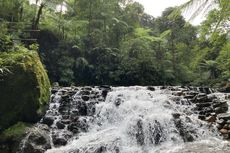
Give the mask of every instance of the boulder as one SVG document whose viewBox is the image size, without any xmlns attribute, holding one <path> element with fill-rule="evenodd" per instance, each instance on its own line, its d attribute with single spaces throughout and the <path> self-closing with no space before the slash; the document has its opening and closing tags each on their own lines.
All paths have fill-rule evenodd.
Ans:
<svg viewBox="0 0 230 153">
<path fill-rule="evenodd" d="M 32 125 L 21 122 L 18 122 L 18 123 L 4 130 L 0 135 L 0 153 L 14 153 L 18 150 L 20 145 L 19 145 L 21 141 L 26 135 L 26 133 L 31 126 Z"/>
<path fill-rule="evenodd" d="M 223 134 L 228 134 L 228 130 L 223 128 L 224 129 L 222 129 L 219 131 Z"/>
<path fill-rule="evenodd" d="M 53 139 L 53 143 L 56 147 L 63 146 L 67 144 L 67 140 L 63 137 L 53 136 L 52 139 Z"/>
<path fill-rule="evenodd" d="M 219 114 L 217 117 L 220 119 L 226 120 L 224 121 L 230 120 L 230 113 L 221 113 L 223 114 Z"/>
<path fill-rule="evenodd" d="M 64 129 L 65 127 L 65 125 L 59 121 L 56 123 L 57 128 L 60 129 Z"/>
<path fill-rule="evenodd" d="M 154 91 L 155 91 L 155 87 L 151 86 L 149 86 L 148 85 L 147 90 Z"/>
<path fill-rule="evenodd" d="M 216 121 L 216 116 L 210 116 L 206 118 L 206 121 L 212 123 Z"/>
<path fill-rule="evenodd" d="M 47 125 L 50 126 L 53 124 L 54 120 L 54 119 L 55 118 L 46 116 L 42 119 L 42 123 Z"/>
<path fill-rule="evenodd" d="M 51 148 L 50 132 L 48 126 L 44 124 L 38 124 L 29 130 L 27 135 L 23 141 L 21 142 L 21 146 L 18 153 L 44 153 L 46 150 Z"/>
<path fill-rule="evenodd" d="M 8 71 L 7 71 L 2 75 L 0 75 L 0 89 L 1 93 L 0 100 L 0 132 L 12 125 L 20 121 L 25 122 L 37 122 L 45 112 L 47 104 L 48 104 L 50 96 L 50 83 L 46 72 L 42 64 L 38 55 L 36 51 L 30 51 L 26 49 L 21 50 L 23 51 L 2 52 L 0 55 L 1 66 L 7 67 Z"/>
</svg>

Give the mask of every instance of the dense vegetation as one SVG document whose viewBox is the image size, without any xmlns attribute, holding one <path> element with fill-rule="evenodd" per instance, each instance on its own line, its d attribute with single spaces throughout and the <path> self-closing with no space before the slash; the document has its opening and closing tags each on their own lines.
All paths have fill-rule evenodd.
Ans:
<svg viewBox="0 0 230 153">
<path fill-rule="evenodd" d="M 164 11 L 161 17 L 155 18 L 145 13 L 142 5 L 136 2 L 131 2 L 127 0 L 50 0 L 36 0 L 36 4 L 30 4 L 28 0 L 0 0 L 0 9 L 0 52 L 8 52 L 18 46 L 23 46 L 27 47 L 36 42 L 39 46 L 39 54 L 48 71 L 48 74 L 52 82 L 59 82 L 63 85 L 68 85 L 72 84 L 81 85 L 107 84 L 116 85 L 143 85 L 184 84 L 217 86 L 225 84 L 229 82 L 230 74 L 230 54 L 229 29 L 230 3 L 226 0 L 220 0 L 220 7 L 210 12 L 207 20 L 203 22 L 201 26 L 195 27 L 190 24 L 181 16 L 179 8 L 169 8 Z M 7 72 L 7 68 L 2 65 L 0 60 L 0 75 Z"/>
</svg>

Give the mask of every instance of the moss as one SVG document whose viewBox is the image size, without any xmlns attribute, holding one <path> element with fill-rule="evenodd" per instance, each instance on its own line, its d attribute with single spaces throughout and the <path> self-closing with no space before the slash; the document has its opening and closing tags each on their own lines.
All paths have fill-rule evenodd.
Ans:
<svg viewBox="0 0 230 153">
<path fill-rule="evenodd" d="M 23 47 L 18 51 L 10 52 L 6 52 L 0 53 L 1 68 L 2 66 L 8 70 L 2 73 L 4 74 L 0 76 L 0 94 L 1 92 L 0 101 L 0 131 L 20 121 L 27 122 L 36 122 L 44 112 L 46 104 L 49 102 L 50 92 L 50 83 L 46 72 L 36 51 L 29 51 Z"/>
<path fill-rule="evenodd" d="M 1 141 L 2 139 L 6 140 L 15 138 L 18 139 L 18 138 L 20 139 L 25 135 L 26 131 L 26 128 L 27 130 L 30 126 L 30 124 L 21 122 L 18 122 L 18 123 L 10 127 L 3 131 L 0 137 Z"/>
<path fill-rule="evenodd" d="M 15 153 L 18 148 L 21 141 L 25 136 L 26 135 L 26 131 L 31 127 L 31 125 L 26 123 L 20 122 L 18 122 L 18 123 L 14 125 L 3 131 L 0 135 L 0 153 Z"/>
</svg>

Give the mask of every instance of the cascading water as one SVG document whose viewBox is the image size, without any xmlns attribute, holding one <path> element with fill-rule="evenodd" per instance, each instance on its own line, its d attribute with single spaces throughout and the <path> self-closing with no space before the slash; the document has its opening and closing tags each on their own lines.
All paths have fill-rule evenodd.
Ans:
<svg viewBox="0 0 230 153">
<path fill-rule="evenodd" d="M 70 138 L 66 146 L 56 148 L 54 147 L 45 153 L 168 153 L 199 153 L 212 152 L 225 153 L 230 152 L 230 146 L 228 142 L 222 140 L 217 129 L 212 125 L 197 118 L 200 114 L 196 113 L 197 105 L 192 103 L 187 98 L 172 95 L 172 90 L 162 90 L 158 87 L 154 90 L 147 90 L 146 87 L 114 87 L 108 94 L 105 101 L 95 102 L 95 97 L 92 97 L 94 105 L 88 105 L 85 107 L 93 106 L 89 109 L 92 113 L 80 113 L 87 128 L 80 128 L 72 138 Z M 60 91 L 55 94 L 56 99 L 55 108 L 52 104 L 48 114 L 56 116 L 55 124 L 65 116 L 67 116 L 57 112 L 60 100 L 58 97 L 61 91 Z M 79 92 L 72 96 L 69 111 L 73 111 L 76 109 L 79 116 L 79 106 L 75 107 L 75 103 L 80 99 Z M 54 127 L 53 133 L 58 133 L 60 134 L 67 133 L 68 129 L 67 127 L 63 127 L 63 129 L 59 130 Z M 101 99 L 99 95 L 97 98 Z M 101 92 L 100 90 L 95 92 Z M 50 112 L 56 112 L 53 114 Z M 91 114 L 88 116 L 85 114 Z"/>
</svg>

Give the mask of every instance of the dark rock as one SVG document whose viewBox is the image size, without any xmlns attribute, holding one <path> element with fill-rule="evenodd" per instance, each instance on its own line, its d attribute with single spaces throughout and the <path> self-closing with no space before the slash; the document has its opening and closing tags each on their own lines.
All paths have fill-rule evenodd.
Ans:
<svg viewBox="0 0 230 153">
<path fill-rule="evenodd" d="M 118 97 L 115 101 L 115 106 L 119 106 L 122 102 L 122 99 Z"/>
<path fill-rule="evenodd" d="M 179 92 L 173 92 L 173 95 L 178 96 L 183 96 L 185 94 L 181 91 L 177 91 Z"/>
<path fill-rule="evenodd" d="M 67 140 L 65 138 L 56 136 L 53 136 L 53 143 L 56 147 L 63 146 L 67 144 Z"/>
<path fill-rule="evenodd" d="M 201 120 L 205 120 L 206 118 L 206 116 L 204 115 L 200 115 L 197 117 Z"/>
<path fill-rule="evenodd" d="M 107 85 L 101 85 L 100 88 L 102 88 L 110 90 L 111 88 L 111 86 Z"/>
<path fill-rule="evenodd" d="M 57 93 L 59 89 L 57 88 L 52 88 L 51 91 L 52 95 L 53 94 Z"/>
<path fill-rule="evenodd" d="M 105 89 L 103 90 L 102 91 L 102 95 L 104 99 L 106 98 L 109 91 L 110 90 Z"/>
<path fill-rule="evenodd" d="M 76 123 L 70 123 L 72 124 L 68 125 L 68 127 L 67 127 L 70 132 L 71 130 L 73 133 L 77 132 L 78 134 L 79 129 L 78 131 L 78 127 Z M 72 131 L 76 130 L 75 132 Z"/>
<path fill-rule="evenodd" d="M 86 90 L 82 90 L 81 92 L 80 90 L 80 95 L 90 95 L 90 91 Z"/>
<path fill-rule="evenodd" d="M 65 127 L 65 125 L 59 121 L 56 123 L 57 128 L 60 129 L 64 129 Z"/>
<path fill-rule="evenodd" d="M 181 115 L 178 113 L 174 113 L 172 114 L 173 118 L 177 119 L 180 118 Z"/>
<path fill-rule="evenodd" d="M 217 122 L 218 124 L 223 126 L 226 122 L 225 121 L 224 119 L 218 119 Z"/>
<path fill-rule="evenodd" d="M 77 118 L 72 120 L 72 121 L 68 126 L 67 128 L 69 128 L 67 129 L 73 132 L 73 130 L 77 130 L 78 133 L 80 131 L 87 132 L 88 128 L 88 126 L 89 126 L 85 117 L 77 117 Z"/>
<path fill-rule="evenodd" d="M 226 121 L 229 120 L 230 120 L 230 113 L 221 113 L 223 114 L 219 114 L 218 117 L 217 115 L 218 119 L 222 119 Z"/>
<path fill-rule="evenodd" d="M 51 148 L 49 133 L 49 127 L 48 129 L 47 125 L 41 124 L 39 124 L 34 127 L 28 132 L 28 135 L 24 141 L 23 143 L 22 141 L 22 146 L 20 150 L 20 153 L 44 153 L 46 150 Z"/>
<path fill-rule="evenodd" d="M 223 127 L 224 126 L 220 124 L 216 124 L 218 125 L 216 126 L 218 130 L 222 129 Z"/>
<path fill-rule="evenodd" d="M 91 98 L 89 96 L 83 95 L 82 98 L 84 101 L 87 101 Z"/>
<path fill-rule="evenodd" d="M 184 142 L 190 142 L 194 141 L 194 139 L 192 135 L 190 134 L 193 132 L 188 130 L 190 129 L 186 128 L 185 127 L 183 123 L 182 123 L 181 119 L 175 119 L 174 122 L 175 125 L 178 130 L 181 137 L 183 138 Z"/>
<path fill-rule="evenodd" d="M 216 116 L 210 116 L 206 118 L 206 121 L 212 123 L 216 121 Z"/>
<path fill-rule="evenodd" d="M 47 125 L 50 126 L 53 124 L 54 120 L 54 119 L 55 118 L 46 116 L 42 119 L 42 123 Z"/>
<path fill-rule="evenodd" d="M 184 98 L 187 99 L 193 99 L 194 97 L 194 95 L 192 95 L 188 94 L 190 95 L 185 95 Z"/>
<path fill-rule="evenodd" d="M 61 120 L 61 123 L 66 124 L 70 124 L 71 121 L 68 119 L 64 119 L 66 120 Z"/>
<path fill-rule="evenodd" d="M 149 86 L 148 85 L 147 90 L 154 91 L 155 91 L 155 88 L 153 86 Z"/>
<path fill-rule="evenodd" d="M 215 113 L 219 114 L 222 113 L 226 113 L 228 111 L 228 107 L 216 107 L 215 109 Z"/>
<path fill-rule="evenodd" d="M 140 146 L 144 145 L 144 137 L 143 124 L 141 120 L 138 120 L 137 123 L 137 129 L 136 136 L 137 144 L 142 145 Z"/>
<path fill-rule="evenodd" d="M 86 91 L 84 90 L 88 91 L 92 91 L 92 87 L 86 86 L 87 87 L 83 87 L 82 90 L 83 90 Z"/>
<path fill-rule="evenodd" d="M 157 145 L 158 144 L 159 144 L 165 139 L 164 135 L 163 128 L 160 123 L 160 121 L 159 123 L 156 119 L 154 122 L 154 124 L 150 124 L 149 128 L 150 127 L 149 131 L 150 133 L 151 138 L 150 136 L 150 142 Z"/>
<path fill-rule="evenodd" d="M 226 123 L 223 127 L 223 129 L 225 129 L 229 130 L 229 125 L 227 124 Z"/>
<path fill-rule="evenodd" d="M 105 146 L 102 146 L 98 148 L 93 152 L 96 153 L 106 153 L 107 150 Z"/>
<path fill-rule="evenodd" d="M 84 116 L 88 115 L 87 114 L 87 104 L 84 102 L 79 102 L 77 107 L 79 112 L 79 115 Z"/>
<path fill-rule="evenodd" d="M 203 108 L 204 107 L 209 107 L 213 104 L 210 102 L 206 102 L 208 103 L 197 103 L 196 106 L 199 107 Z"/>
</svg>

